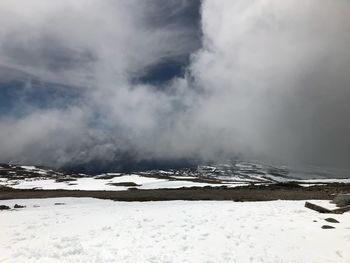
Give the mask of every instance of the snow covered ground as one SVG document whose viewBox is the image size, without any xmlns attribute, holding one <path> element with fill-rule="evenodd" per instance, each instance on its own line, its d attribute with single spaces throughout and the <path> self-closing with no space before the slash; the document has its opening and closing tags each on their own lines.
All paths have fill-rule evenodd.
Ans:
<svg viewBox="0 0 350 263">
<path fill-rule="evenodd" d="M 109 185 L 110 181 L 107 182 L 103 180 L 99 180 L 92 178 L 79 178 L 75 181 L 63 182 L 58 182 L 54 179 L 39 179 L 27 178 L 20 180 L 11 180 L 0 182 L 0 184 L 6 185 L 16 189 L 31 189 L 33 188 L 47 190 L 61 189 L 70 190 L 127 190 L 127 187 Z"/>
<path fill-rule="evenodd" d="M 336 229 L 321 229 L 322 225 L 332 225 L 323 220 L 330 215 L 319 214 L 303 207 L 304 201 L 241 202 L 193 201 L 147 202 L 117 202 L 87 198 L 58 198 L 54 199 L 0 200 L 0 204 L 9 205 L 19 204 L 28 206 L 26 208 L 0 212 L 0 262 L 121 262 L 277 262 L 350 262 L 350 213 L 331 216 L 341 222 L 335 225 Z M 319 204 L 327 206 L 329 201 L 314 201 Z M 65 205 L 53 205 L 56 203 L 65 203 Z"/>
<path fill-rule="evenodd" d="M 240 162 L 238 163 L 219 164 L 211 166 L 199 166 L 195 169 L 182 168 L 178 169 L 141 171 L 136 174 L 106 173 L 95 176 L 83 174 L 72 174 L 59 171 L 55 171 L 48 168 L 32 166 L 22 166 L 6 164 L 0 164 L 0 185 L 7 186 L 19 189 L 30 189 L 34 188 L 48 190 L 56 189 L 75 190 L 101 190 L 116 191 L 127 190 L 131 188 L 146 189 L 151 189 L 193 187 L 203 187 L 207 186 L 216 187 L 226 186 L 228 187 L 245 186 L 251 184 L 267 184 L 296 182 L 303 186 L 310 186 L 331 183 L 350 183 L 350 179 L 342 177 L 336 178 L 337 173 L 320 169 L 305 169 L 293 170 L 292 168 L 278 167 L 273 166 L 247 162 Z M 295 177 L 296 173 L 300 173 L 304 171 L 307 175 Z"/>
<path fill-rule="evenodd" d="M 68 181 L 58 182 L 54 179 L 46 178 L 24 178 L 19 180 L 17 179 L 13 180 L 6 178 L 0 178 L 0 185 L 9 186 L 16 189 L 34 189 L 32 188 L 47 190 L 61 189 L 68 190 L 96 190 L 117 191 L 128 190 L 129 188 L 148 189 L 162 189 L 166 188 L 170 189 L 186 187 L 206 187 L 204 186 L 218 187 L 225 186 L 229 187 L 246 186 L 250 184 L 249 183 L 229 181 L 224 181 L 221 183 L 207 183 L 192 181 L 198 178 L 194 177 L 173 177 L 177 180 L 162 179 L 133 174 L 132 174 L 118 176 L 110 179 L 96 179 L 99 177 L 93 177 L 77 178 L 73 181 Z M 350 183 L 350 179 L 310 179 L 297 181 L 301 184 L 300 185 L 305 187 L 329 183 L 339 182 L 340 183 Z M 134 183 L 136 186 L 123 186 L 113 185 L 120 183 Z"/>
<path fill-rule="evenodd" d="M 116 191 L 127 190 L 131 187 L 134 187 L 141 189 L 181 188 L 182 187 L 201 187 L 208 186 L 217 187 L 225 185 L 229 187 L 242 186 L 247 184 L 234 182 L 223 184 L 217 184 L 205 183 L 189 181 L 189 180 L 194 178 L 176 178 L 176 180 L 162 179 L 133 174 L 118 176 L 111 179 L 98 179 L 94 177 L 77 178 L 73 181 L 68 181 L 58 182 L 54 179 L 44 178 L 26 178 L 18 180 L 18 179 L 13 180 L 5 178 L 0 178 L 0 185 L 9 186 L 16 189 L 31 189 L 33 188 L 47 190 L 59 189 L 72 190 L 101 190 Z M 133 183 L 136 185 L 128 187 L 113 185 L 120 183 Z M 186 180 L 180 180 L 182 179 L 188 179 Z"/>
<path fill-rule="evenodd" d="M 231 182 L 227 181 L 223 183 L 217 184 L 195 182 L 187 180 L 181 180 L 181 178 L 175 178 L 178 180 L 173 180 L 154 178 L 146 177 L 138 175 L 123 175 L 125 176 L 116 177 L 112 179 L 104 180 L 91 177 L 89 178 L 78 178 L 74 181 L 58 182 L 54 179 L 43 179 L 29 178 L 18 180 L 9 180 L 5 178 L 0 178 L 0 185 L 9 186 L 16 189 L 32 189 L 53 190 L 57 189 L 70 190 L 83 190 L 120 191 L 127 190 L 131 188 L 146 189 L 173 189 L 185 187 L 206 187 L 204 186 L 218 187 L 225 186 L 230 188 L 240 186 L 248 186 L 248 183 Z M 350 179 L 327 179 L 317 180 L 311 179 L 309 180 L 304 180 L 298 181 L 301 186 L 307 187 L 337 182 L 346 183 L 350 183 Z M 133 183 L 138 186 L 124 186 L 112 185 L 120 183 Z"/>
<path fill-rule="evenodd" d="M 315 183 L 350 183 L 350 179 L 336 179 L 328 178 L 325 178 L 321 179 L 310 179 L 298 180 L 298 182 L 303 183 L 312 183 L 310 184 Z"/>
</svg>

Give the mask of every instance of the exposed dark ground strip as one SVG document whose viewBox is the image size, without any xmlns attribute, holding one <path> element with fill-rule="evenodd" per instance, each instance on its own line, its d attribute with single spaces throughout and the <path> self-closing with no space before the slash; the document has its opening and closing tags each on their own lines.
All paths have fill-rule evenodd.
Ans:
<svg viewBox="0 0 350 263">
<path fill-rule="evenodd" d="M 42 198 L 75 197 L 87 197 L 103 199 L 108 199 L 118 201 L 159 201 L 182 200 L 221 200 L 244 201 L 260 201 L 283 200 L 328 200 L 332 199 L 334 194 L 343 193 L 350 193 L 350 184 L 330 184 L 325 186 L 318 186 L 304 187 L 289 185 L 250 186 L 233 188 L 211 187 L 198 188 L 198 187 L 174 189 L 163 189 L 141 190 L 136 189 L 124 191 L 93 191 L 71 190 L 19 190 L 8 188 L 0 190 L 0 200 L 15 199 Z"/>
</svg>

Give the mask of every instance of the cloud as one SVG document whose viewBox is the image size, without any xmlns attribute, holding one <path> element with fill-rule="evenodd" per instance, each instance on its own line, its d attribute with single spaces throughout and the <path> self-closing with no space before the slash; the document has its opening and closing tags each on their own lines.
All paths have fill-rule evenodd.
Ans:
<svg viewBox="0 0 350 263">
<path fill-rule="evenodd" d="M 210 94 L 203 108 L 199 110 L 197 119 L 203 119 L 207 127 L 213 127 L 227 134 L 223 143 L 228 147 L 257 156 L 264 156 L 268 159 L 285 159 L 291 161 L 335 165 L 349 165 L 349 156 L 347 135 L 349 131 L 348 119 L 350 108 L 347 101 L 350 95 L 348 70 L 350 65 L 350 54 L 348 49 L 350 38 L 346 32 L 350 29 L 350 3 L 346 1 L 277 1 L 273 0 L 255 1 L 219 1 L 204 1 L 202 9 L 203 33 L 203 49 L 197 53 L 192 69 L 199 85 Z"/>
<path fill-rule="evenodd" d="M 202 1 L 199 18 L 198 2 L 181 0 L 161 1 L 64 0 L 53 3 L 42 0 L 21 1 L 17 0 L 5 0 L 0 2 L 0 62 L 5 66 L 26 72 L 48 82 L 56 82 L 81 91 L 81 99 L 63 108 L 33 109 L 21 118 L 8 116 L 0 120 L 0 159 L 4 161 L 35 163 L 57 166 L 77 164 L 96 160 L 118 162 L 124 154 L 138 160 L 202 159 L 211 160 L 241 156 L 249 158 L 338 166 L 348 166 L 350 125 L 347 120 L 350 110 L 348 105 L 350 76 L 349 30 L 350 3 L 344 0 L 336 1 L 311 0 L 306 2 L 290 0 L 232 1 Z M 184 76 L 175 76 L 170 81 L 151 84 L 140 81 L 148 72 L 170 60 L 187 66 Z"/>
<path fill-rule="evenodd" d="M 139 142 L 156 135 L 162 122 L 172 110 L 173 100 L 180 100 L 174 94 L 176 87 L 171 90 L 167 86 L 155 87 L 133 81 L 158 64 L 167 62 L 186 63 L 190 53 L 199 47 L 198 20 L 190 26 L 181 20 L 192 22 L 187 13 L 198 11 L 198 1 L 169 1 L 165 4 L 158 0 L 146 1 L 100 1 L 94 0 L 62 1 L 53 4 L 43 0 L 25 1 L 5 1 L 0 2 L 0 53 L 3 75 L 8 80 L 25 79 L 26 89 L 38 89 L 37 85 L 31 85 L 33 76 L 47 87 L 47 93 L 52 92 L 52 82 L 81 91 L 81 99 L 61 109 L 38 109 L 25 103 L 24 95 L 18 98 L 16 109 L 26 109 L 24 116 L 7 116 L 0 121 L 1 134 L 0 138 L 1 144 L 0 156 L 3 161 L 38 163 L 56 166 L 61 166 L 67 163 L 86 162 L 95 158 L 111 160 L 121 152 L 134 152 L 142 158 L 143 152 L 138 152 Z M 9 75 L 9 67 L 16 73 Z M 60 101 L 66 98 L 53 98 Z"/>
<path fill-rule="evenodd" d="M 109 78 L 114 75 L 118 78 L 128 77 L 132 74 L 136 74 L 150 66 L 168 58 L 176 58 L 187 54 L 196 44 L 192 27 L 188 27 L 171 21 L 163 21 L 170 14 L 165 12 L 173 9 L 175 2 L 170 0 L 169 4 L 161 5 L 156 1 L 117 1 L 109 0 L 101 2 L 96 0 L 73 1 L 64 0 L 54 4 L 43 0 L 32 0 L 25 3 L 19 0 L 11 1 L 4 0 L 0 4 L 1 23 L 2 27 L 0 32 L 1 42 L 1 53 L 2 63 L 40 76 L 44 78 L 75 85 L 77 84 L 83 85 L 100 84 L 101 79 Z M 186 1 L 179 1 L 183 3 L 173 13 L 179 12 L 186 7 Z M 154 18 L 164 23 L 154 25 Z"/>
</svg>

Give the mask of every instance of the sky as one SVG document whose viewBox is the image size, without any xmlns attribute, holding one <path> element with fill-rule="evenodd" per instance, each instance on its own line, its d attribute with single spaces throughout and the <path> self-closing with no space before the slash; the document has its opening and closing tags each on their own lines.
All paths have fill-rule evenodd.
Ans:
<svg viewBox="0 0 350 263">
<path fill-rule="evenodd" d="M 346 168 L 350 167 L 350 103 L 350 49 L 350 2 L 345 0 L 284 0 L 202 0 L 147 0 L 64 0 L 55 2 L 42 0 L 1 0 L 0 8 L 0 162 L 42 165 L 56 167 L 98 167 L 102 170 L 112 166 L 115 170 L 142 165 L 154 166 L 170 163 L 181 164 L 196 161 L 216 161 L 235 158 L 262 160 L 270 162 L 304 164 Z"/>
</svg>

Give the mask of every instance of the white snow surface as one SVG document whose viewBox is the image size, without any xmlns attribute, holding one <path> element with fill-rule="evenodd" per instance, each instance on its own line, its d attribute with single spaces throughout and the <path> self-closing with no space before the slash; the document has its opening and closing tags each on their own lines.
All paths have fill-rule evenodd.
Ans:
<svg viewBox="0 0 350 263">
<path fill-rule="evenodd" d="M 35 170 L 38 168 L 34 166 L 19 166 L 22 168 L 26 170 Z"/>
<path fill-rule="evenodd" d="M 324 178 L 320 179 L 310 179 L 298 180 L 298 182 L 315 183 L 315 182 L 322 183 L 350 183 L 350 178 L 348 179 L 337 179 L 327 178 Z"/>
<path fill-rule="evenodd" d="M 227 184 L 214 184 L 194 182 L 182 180 L 173 180 L 155 178 L 143 176 L 135 174 L 131 174 L 129 175 L 118 176 L 111 179 L 97 179 L 93 177 L 78 178 L 74 181 L 61 182 L 57 182 L 53 179 L 45 179 L 29 178 L 18 180 L 1 180 L 0 185 L 6 185 L 18 189 L 30 189 L 34 188 L 46 190 L 58 189 L 71 190 L 104 190 L 113 191 L 128 190 L 129 187 L 110 185 L 113 183 L 119 183 L 132 182 L 138 185 L 136 188 L 143 189 L 150 189 L 173 188 L 189 187 L 220 186 Z M 238 184 L 232 184 L 232 186 L 238 186 Z"/>
<path fill-rule="evenodd" d="M 218 186 L 222 186 L 222 184 L 212 184 L 195 182 L 178 180 L 174 181 L 169 181 L 165 180 L 163 181 L 159 180 L 159 181 L 152 183 L 144 184 L 140 187 L 137 188 L 142 189 L 161 189 L 165 188 L 169 189 L 170 188 L 175 189 L 173 188 L 192 187 L 198 187 L 211 186 L 213 187 Z"/>
<path fill-rule="evenodd" d="M 331 215 L 341 223 L 334 225 L 336 229 L 320 229 L 323 224 L 331 225 L 323 220 L 330 215 L 319 214 L 304 207 L 304 201 L 239 202 L 221 201 L 178 201 L 156 202 L 117 202 L 87 198 L 57 198 L 53 199 L 0 200 L 0 204 L 12 206 L 16 204 L 26 205 L 26 208 L 0 212 L 0 263 L 22 262 L 151 262 L 283 262 L 350 262 L 350 213 L 339 215 Z M 313 201 L 321 205 L 327 205 L 329 201 Z M 58 202 L 66 205 L 53 205 Z"/>
<path fill-rule="evenodd" d="M 142 186 L 140 186 L 136 188 L 143 189 L 152 189 L 171 188 L 192 187 L 199 186 L 197 187 L 210 186 L 215 186 L 215 184 L 202 183 L 180 180 L 173 181 L 166 179 L 162 179 L 142 176 L 134 174 L 130 175 L 125 175 L 117 177 L 114 177 L 111 181 L 112 183 L 133 182 Z M 222 184 L 218 185 L 221 186 Z"/>
<path fill-rule="evenodd" d="M 22 180 L 18 180 L 12 183 L 17 183 L 15 184 L 8 183 L 8 185 L 16 189 L 30 189 L 34 188 L 46 190 L 62 189 L 67 190 L 127 190 L 127 187 L 108 185 L 108 183 L 112 181 L 110 180 L 107 182 L 103 180 L 99 180 L 92 178 L 80 178 L 75 181 L 65 182 L 57 182 L 53 179 L 42 179 L 36 180 L 30 179 Z M 2 181 L 1 184 L 5 184 Z"/>
</svg>

